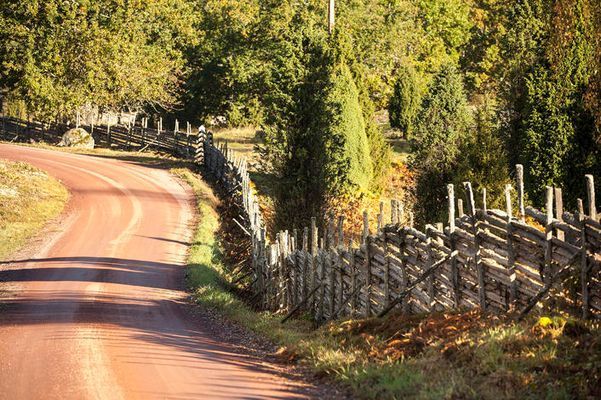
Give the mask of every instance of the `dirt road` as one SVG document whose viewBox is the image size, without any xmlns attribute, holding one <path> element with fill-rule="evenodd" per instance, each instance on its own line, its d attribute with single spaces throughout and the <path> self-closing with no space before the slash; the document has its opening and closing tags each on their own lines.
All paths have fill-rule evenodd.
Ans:
<svg viewBox="0 0 601 400">
<path fill-rule="evenodd" d="M 60 179 L 70 190 L 71 196 L 64 219 L 25 256 L 0 262 L 0 399 L 139 399 L 156 398 L 183 399 L 193 398 L 212 399 L 304 398 L 310 391 L 304 384 L 276 373 L 278 366 L 215 337 L 206 320 L 191 315 L 185 301 L 184 282 L 184 262 L 193 216 L 191 193 L 164 170 L 126 162 L 9 145 L 0 145 L 0 158 L 26 161 Z"/>
</svg>

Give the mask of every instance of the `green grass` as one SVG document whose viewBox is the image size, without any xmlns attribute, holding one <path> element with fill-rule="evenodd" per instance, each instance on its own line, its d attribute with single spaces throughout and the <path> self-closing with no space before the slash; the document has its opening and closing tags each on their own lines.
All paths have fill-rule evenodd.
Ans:
<svg viewBox="0 0 601 400">
<path fill-rule="evenodd" d="M 257 129 L 253 127 L 240 127 L 236 128 L 225 128 L 213 130 L 214 137 L 214 141 L 222 142 L 227 141 L 229 149 L 232 149 L 241 155 L 245 156 L 250 161 L 255 161 L 257 157 L 257 153 L 255 151 L 255 146 L 260 143 L 260 141 L 257 135 Z"/>
<path fill-rule="evenodd" d="M 54 178 L 26 163 L 0 160 L 0 260 L 5 259 L 19 249 L 49 221 L 57 216 L 62 210 L 68 198 L 68 191 Z"/>
<path fill-rule="evenodd" d="M 554 316 L 552 325 L 542 327 L 534 317 L 519 323 L 471 312 L 406 317 L 398 314 L 382 319 L 338 321 L 317 328 L 304 316 L 281 325 L 282 314 L 254 311 L 229 290 L 230 278 L 222 257 L 223 250 L 217 236 L 219 229 L 218 201 L 207 184 L 188 169 L 173 170 L 191 185 L 198 198 L 198 224 L 188 263 L 188 283 L 198 304 L 210 307 L 280 346 L 279 353 L 284 360 L 296 360 L 321 375 L 326 375 L 349 386 L 356 397 L 364 399 L 471 399 L 539 398 L 560 399 L 595 397 L 599 395 L 598 383 L 601 379 L 601 329 L 597 326 Z"/>
</svg>

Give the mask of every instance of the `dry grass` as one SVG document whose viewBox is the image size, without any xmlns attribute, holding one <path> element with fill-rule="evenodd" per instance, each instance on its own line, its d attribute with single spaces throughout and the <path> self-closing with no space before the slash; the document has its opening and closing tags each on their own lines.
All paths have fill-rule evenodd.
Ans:
<svg viewBox="0 0 601 400">
<path fill-rule="evenodd" d="M 57 216 L 61 212 L 68 197 L 68 191 L 55 179 L 26 163 L 0 160 L 0 259 L 4 259 L 24 245 L 27 240 L 38 232 L 46 222 Z"/>
</svg>

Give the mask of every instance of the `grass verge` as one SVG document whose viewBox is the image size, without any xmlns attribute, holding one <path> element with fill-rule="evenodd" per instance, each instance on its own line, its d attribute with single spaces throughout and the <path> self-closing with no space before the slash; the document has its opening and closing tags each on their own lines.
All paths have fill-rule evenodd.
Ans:
<svg viewBox="0 0 601 400">
<path fill-rule="evenodd" d="M 44 172 L 26 163 L 0 160 L 0 261 L 21 248 L 28 239 L 38 232 L 45 223 L 58 215 L 63 209 L 68 197 L 68 192 L 58 181 Z"/>
<path fill-rule="evenodd" d="M 357 399 L 501 399 L 509 398 L 546 399 L 599 398 L 601 393 L 601 329 L 598 323 L 584 322 L 560 316 L 537 318 L 516 322 L 473 311 L 411 316 L 395 314 L 383 319 L 373 319 L 338 321 L 314 329 L 308 318 L 301 318 L 281 324 L 282 315 L 255 311 L 228 290 L 230 278 L 222 256 L 224 252 L 217 236 L 220 221 L 216 208 L 218 201 L 209 186 L 188 170 L 173 170 L 190 184 L 197 196 L 199 217 L 194 243 L 190 251 L 188 277 L 196 302 L 220 311 L 226 316 L 281 346 L 279 352 L 283 359 L 302 363 L 322 375 L 327 375 L 350 386 Z"/>
</svg>

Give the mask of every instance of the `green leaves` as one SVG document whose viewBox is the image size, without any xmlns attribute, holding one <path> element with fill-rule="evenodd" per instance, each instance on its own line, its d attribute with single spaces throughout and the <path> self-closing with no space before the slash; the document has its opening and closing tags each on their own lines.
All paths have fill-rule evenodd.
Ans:
<svg viewBox="0 0 601 400">
<path fill-rule="evenodd" d="M 138 109 L 143 106 L 154 105 L 167 108 L 175 104 L 184 62 L 182 51 L 184 47 L 195 42 L 193 26 L 195 19 L 192 4 L 188 0 L 116 3 L 108 0 L 95 2 L 65 2 L 53 0 L 41 4 L 35 1 L 20 2 L 8 0 L 0 13 L 0 58 L 1 62 L 0 89 L 11 96 L 25 100 L 30 115 L 43 119 L 70 118 L 80 108 L 86 106 L 117 109 Z"/>
</svg>

